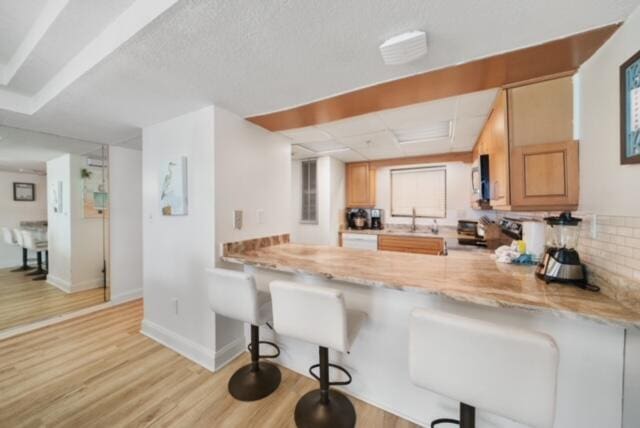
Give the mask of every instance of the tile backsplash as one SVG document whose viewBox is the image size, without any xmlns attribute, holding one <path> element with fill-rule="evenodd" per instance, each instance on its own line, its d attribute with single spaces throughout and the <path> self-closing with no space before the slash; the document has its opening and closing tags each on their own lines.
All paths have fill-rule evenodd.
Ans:
<svg viewBox="0 0 640 428">
<path fill-rule="evenodd" d="M 605 216 L 583 214 L 583 220 L 578 250 L 582 261 L 587 267 L 590 282 L 601 287 L 604 293 L 613 297 L 623 303 L 640 310 L 640 217 Z"/>
</svg>

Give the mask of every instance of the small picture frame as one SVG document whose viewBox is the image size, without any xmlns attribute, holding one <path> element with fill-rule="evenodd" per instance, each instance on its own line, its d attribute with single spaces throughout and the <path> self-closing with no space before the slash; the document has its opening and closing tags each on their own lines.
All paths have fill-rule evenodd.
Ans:
<svg viewBox="0 0 640 428">
<path fill-rule="evenodd" d="M 621 146 L 620 148 L 621 164 L 635 164 L 640 163 L 640 51 L 639 51 L 620 66 L 620 128 Z"/>
<path fill-rule="evenodd" d="M 13 182 L 13 197 L 14 201 L 35 201 L 35 183 L 25 183 Z"/>
</svg>

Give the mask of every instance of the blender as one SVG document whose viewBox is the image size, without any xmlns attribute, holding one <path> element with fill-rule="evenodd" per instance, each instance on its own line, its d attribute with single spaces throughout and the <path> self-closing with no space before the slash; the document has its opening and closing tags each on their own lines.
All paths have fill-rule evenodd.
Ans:
<svg viewBox="0 0 640 428">
<path fill-rule="evenodd" d="M 575 285 L 593 291 L 599 291 L 598 287 L 587 284 L 585 267 L 581 262 L 576 248 L 578 244 L 581 219 L 573 217 L 570 212 L 564 212 L 556 217 L 546 217 L 546 248 L 544 256 L 536 271 L 536 275 L 547 283 L 556 282 Z"/>
</svg>

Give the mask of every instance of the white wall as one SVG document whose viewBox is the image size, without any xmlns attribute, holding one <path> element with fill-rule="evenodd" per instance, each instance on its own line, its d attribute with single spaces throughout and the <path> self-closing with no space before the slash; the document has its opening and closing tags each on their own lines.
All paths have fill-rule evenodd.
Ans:
<svg viewBox="0 0 640 428">
<path fill-rule="evenodd" d="M 580 211 L 585 211 L 622 216 L 640 216 L 640 195 L 637 190 L 637 185 L 640 180 L 640 164 L 620 166 L 620 118 L 619 95 L 619 66 L 640 49 L 640 9 L 637 9 L 624 24 L 579 70 L 579 106 L 580 118 L 579 122 L 581 187 L 580 202 Z M 630 197 L 630 192 L 635 192 L 635 197 Z"/>
<path fill-rule="evenodd" d="M 291 242 L 314 245 L 338 245 L 338 235 L 340 226 L 343 222 L 345 203 L 345 166 L 343 162 L 328 156 L 324 156 L 317 159 L 316 169 L 317 173 L 317 198 L 318 222 L 314 224 L 301 223 L 301 194 L 302 190 L 301 161 L 296 160 L 292 162 L 291 193 L 292 224 L 291 229 Z"/>
<path fill-rule="evenodd" d="M 141 331 L 210 369 L 215 367 L 214 344 L 214 317 L 208 307 L 205 269 L 213 264 L 215 255 L 214 224 L 215 220 L 214 199 L 214 108 L 210 106 L 143 129 L 142 175 L 143 193 L 143 278 L 144 318 Z M 186 155 L 188 164 L 188 216 L 161 216 L 159 189 L 162 169 L 165 162 Z"/>
<path fill-rule="evenodd" d="M 281 136 L 259 127 L 224 109 L 215 107 L 215 193 L 216 213 L 215 217 L 216 265 L 237 270 L 237 266 L 224 264 L 218 260 L 220 244 L 224 243 L 282 234 L 290 232 L 290 185 L 291 181 L 290 144 Z M 219 316 L 216 319 L 216 352 L 221 353 L 232 353 L 244 348 L 243 326 L 241 323 Z M 233 230 L 233 210 L 243 210 L 243 226 L 241 230 Z"/>
<path fill-rule="evenodd" d="M 71 291 L 71 247 L 71 227 L 70 204 L 70 154 L 65 154 L 47 162 L 47 187 L 49 194 L 58 187 L 58 182 L 62 183 L 63 194 L 58 197 L 62 199 L 62 209 L 59 213 L 54 211 L 53 202 L 47 207 L 48 233 L 49 257 L 49 270 L 47 278 L 48 282 L 66 291 Z"/>
<path fill-rule="evenodd" d="M 73 154 L 65 154 L 47 162 L 47 188 L 50 193 L 58 182 L 62 182 L 63 190 L 62 200 L 63 206 L 62 212 L 55 212 L 51 204 L 47 209 L 49 252 L 49 273 L 47 279 L 49 283 L 67 292 L 75 292 L 103 286 L 103 273 L 105 234 L 103 229 L 104 223 L 103 218 L 84 218 L 81 170 L 86 167 L 86 157 Z"/>
<path fill-rule="evenodd" d="M 451 162 L 429 165 L 408 165 L 400 167 L 387 167 L 378 169 L 377 174 L 377 184 L 376 203 L 378 208 L 384 209 L 385 219 L 385 223 L 390 224 L 411 224 L 412 219 L 404 217 L 391 217 L 391 212 L 390 173 L 391 169 L 441 165 L 446 167 L 446 173 L 447 199 L 446 203 L 447 213 L 447 218 L 437 218 L 438 225 L 444 225 L 457 226 L 458 219 L 477 219 L 483 212 L 477 212 L 471 209 L 471 196 L 472 192 L 471 181 L 471 164 L 467 164 L 459 162 Z M 423 218 L 416 219 L 416 224 L 429 225 L 433 224 L 433 219 Z"/>
<path fill-rule="evenodd" d="M 84 218 L 84 200 L 82 186 L 81 170 L 87 168 L 87 157 L 73 154 L 70 157 L 70 202 L 71 232 L 71 254 L 72 258 L 71 275 L 72 280 L 71 287 L 72 292 L 93 288 L 104 287 L 104 281 L 103 270 L 104 266 L 105 240 L 104 220 L 102 217 L 96 218 Z M 92 173 L 101 174 L 100 168 L 95 168 Z"/>
<path fill-rule="evenodd" d="M 46 220 L 47 215 L 46 208 L 46 177 L 38 175 L 9 172 L 0 171 L 0 226 L 6 226 L 11 228 L 18 227 L 21 221 L 41 221 Z M 18 247 L 7 245 L 0 238 L 0 268 L 12 267 L 21 265 L 22 261 L 22 251 Z M 13 201 L 13 182 L 35 183 L 35 201 L 31 202 L 25 201 Z"/>
<path fill-rule="evenodd" d="M 640 217 L 640 194 L 637 189 L 640 178 L 640 165 L 620 165 L 620 147 L 619 66 L 640 49 L 640 7 L 631 15 L 620 29 L 578 70 L 578 96 L 581 184 L 580 211 L 607 215 Z M 627 334 L 625 379 L 624 428 L 636 427 L 640 417 L 640 336 L 634 329 Z"/>
<path fill-rule="evenodd" d="M 117 303 L 142 296 L 142 287 L 143 281 L 142 268 L 143 264 L 142 255 L 142 151 L 113 146 L 109 146 L 110 210 L 110 272 L 111 301 Z"/>
<path fill-rule="evenodd" d="M 206 268 L 220 264 L 217 255 L 221 243 L 287 233 L 290 229 L 290 147 L 282 137 L 258 127 L 223 109 L 211 106 L 143 129 L 143 279 L 144 317 L 142 332 L 213 371 L 245 348 L 242 324 L 213 314 L 208 305 Z M 161 167 L 166 160 L 187 155 L 189 214 L 181 217 L 164 217 L 160 215 L 159 192 Z M 235 209 L 244 210 L 244 227 L 240 230 L 233 230 L 232 214 Z M 262 212 L 262 221 L 258 219 L 258 209 Z"/>
</svg>

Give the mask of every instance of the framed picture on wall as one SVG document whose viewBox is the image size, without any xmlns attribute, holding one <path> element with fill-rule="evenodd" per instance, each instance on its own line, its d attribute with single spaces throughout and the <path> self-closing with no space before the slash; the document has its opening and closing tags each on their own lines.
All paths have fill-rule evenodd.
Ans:
<svg viewBox="0 0 640 428">
<path fill-rule="evenodd" d="M 640 50 L 636 54 L 620 66 L 620 105 L 621 127 L 621 164 L 627 164 L 640 163 Z"/>
<path fill-rule="evenodd" d="M 13 182 L 13 197 L 14 201 L 35 201 L 35 183 L 23 183 Z"/>
</svg>

